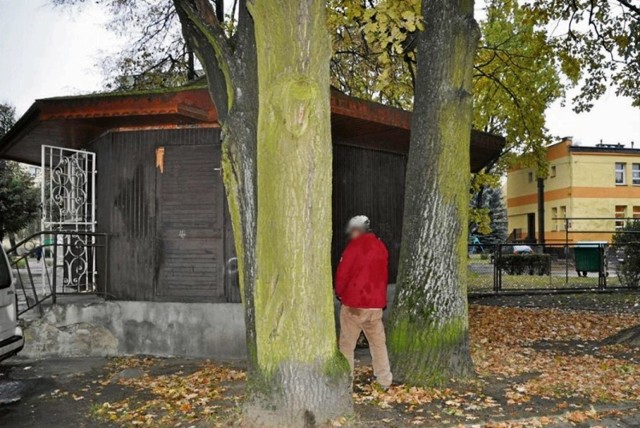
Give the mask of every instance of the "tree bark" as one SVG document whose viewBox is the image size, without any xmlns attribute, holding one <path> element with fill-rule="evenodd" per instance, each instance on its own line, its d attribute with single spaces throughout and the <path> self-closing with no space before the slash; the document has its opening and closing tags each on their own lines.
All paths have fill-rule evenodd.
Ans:
<svg viewBox="0 0 640 428">
<path fill-rule="evenodd" d="M 174 0 L 183 26 L 183 32 L 204 66 L 223 131 L 223 170 L 241 277 L 250 365 L 248 398 L 245 404 L 245 423 L 258 426 L 315 426 L 352 412 L 348 363 L 337 349 L 333 318 L 332 282 L 330 265 L 332 150 L 331 142 L 329 77 L 330 39 L 325 26 L 325 2 L 321 0 L 255 0 L 241 2 L 239 27 L 233 39 L 226 40 L 208 0 Z"/>
<path fill-rule="evenodd" d="M 389 331 L 389 349 L 395 378 L 411 384 L 428 385 L 441 385 L 453 378 L 464 378 L 474 374 L 469 350 L 468 317 L 466 290 L 467 231 L 468 227 L 469 150 L 472 115 L 472 77 L 474 56 L 479 37 L 479 29 L 473 17 L 474 0 L 423 0 L 422 10 L 425 17 L 425 30 L 418 39 L 417 78 L 406 179 L 406 190 L 403 231 L 397 291 Z"/>
<path fill-rule="evenodd" d="M 331 328 L 333 317 L 332 281 L 330 263 L 332 155 L 330 116 L 329 62 L 331 54 L 331 45 L 325 22 L 325 2 L 321 0 L 256 0 L 249 5 L 255 26 L 258 66 L 259 113 L 257 166 L 258 202 L 256 256 L 258 268 L 255 293 L 257 360 L 262 379 L 259 388 L 255 388 L 248 414 L 250 419 L 262 423 L 267 416 L 270 424 L 285 426 L 313 426 L 350 412 L 348 364 L 337 349 L 335 330 Z"/>
</svg>

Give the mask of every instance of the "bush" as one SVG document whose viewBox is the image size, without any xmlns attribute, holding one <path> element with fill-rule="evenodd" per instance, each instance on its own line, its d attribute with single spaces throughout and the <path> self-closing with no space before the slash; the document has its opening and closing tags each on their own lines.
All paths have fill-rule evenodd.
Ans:
<svg viewBox="0 0 640 428">
<path fill-rule="evenodd" d="M 622 229 L 617 231 L 613 238 L 613 241 L 617 257 L 620 261 L 618 267 L 618 276 L 622 285 L 632 288 L 636 288 L 640 287 L 640 220 L 629 221 Z"/>
<path fill-rule="evenodd" d="M 496 264 L 497 268 L 510 275 L 520 275 L 524 274 L 535 275 L 549 275 L 550 273 L 551 259 L 549 254 L 534 254 L 518 255 L 510 254 L 508 255 L 503 255 L 497 259 Z"/>
<path fill-rule="evenodd" d="M 15 264 L 13 267 L 14 267 L 17 269 L 22 269 L 27 267 L 27 259 L 23 258 L 19 258 L 13 257 L 10 261 L 12 265 Z"/>
<path fill-rule="evenodd" d="M 37 218 L 40 202 L 39 193 L 33 182 L 33 178 L 20 167 L 17 163 L 8 161 L 0 160 L 0 243 L 2 238 L 8 235 L 17 233 L 31 223 Z"/>
</svg>

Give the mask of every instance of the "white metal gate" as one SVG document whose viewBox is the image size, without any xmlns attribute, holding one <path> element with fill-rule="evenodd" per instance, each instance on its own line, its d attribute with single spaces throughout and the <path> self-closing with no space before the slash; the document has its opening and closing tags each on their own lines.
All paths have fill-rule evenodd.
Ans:
<svg viewBox="0 0 640 428">
<path fill-rule="evenodd" d="M 94 153 L 51 146 L 42 146 L 42 180 L 41 187 L 42 231 L 61 232 L 57 237 L 57 242 L 46 243 L 54 250 L 53 273 L 58 279 L 56 292 L 93 292 L 96 287 L 96 268 L 95 237 L 85 233 L 94 233 L 96 224 L 95 207 L 95 189 L 96 159 Z"/>
</svg>

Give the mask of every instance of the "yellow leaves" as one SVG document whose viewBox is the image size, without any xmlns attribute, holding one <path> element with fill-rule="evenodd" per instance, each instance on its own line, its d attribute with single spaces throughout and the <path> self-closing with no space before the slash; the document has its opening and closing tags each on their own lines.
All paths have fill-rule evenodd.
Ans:
<svg viewBox="0 0 640 428">
<path fill-rule="evenodd" d="M 623 328 L 631 326 L 640 321 L 637 315 L 627 314 L 617 314 L 551 309 L 535 309 L 504 307 L 480 306 L 470 306 L 471 331 L 472 337 L 477 339 L 486 338 L 495 343 L 514 344 L 529 344 L 542 340 L 601 340 Z"/>
<path fill-rule="evenodd" d="M 387 391 L 377 389 L 368 384 L 358 383 L 358 379 L 369 379 L 372 375 L 370 369 L 356 368 L 356 392 L 353 396 L 356 404 L 376 407 L 376 411 L 402 419 L 388 419 L 387 424 L 402 426 L 452 426 L 463 421 L 469 426 L 505 428 L 543 427 L 554 424 L 580 424 L 603 418 L 605 413 L 585 407 L 585 402 L 625 402 L 640 399 L 640 378 L 639 351 L 617 345 L 598 348 L 595 343 L 620 329 L 640 323 L 638 314 L 622 314 L 550 309 L 530 309 L 471 305 L 470 310 L 470 333 L 473 359 L 481 379 L 470 384 L 458 384 L 446 389 L 394 386 Z M 553 410 L 544 410 L 545 404 L 554 400 L 558 403 Z M 481 419 L 496 421 L 474 425 Z M 515 417 L 515 421 L 501 421 L 506 417 Z M 489 390 L 496 398 L 486 395 Z"/>
<path fill-rule="evenodd" d="M 491 221 L 490 212 L 489 208 L 480 208 L 472 207 L 469 212 L 469 222 L 475 224 L 477 228 L 477 232 L 482 235 L 486 235 L 492 233 L 491 225 Z"/>
<path fill-rule="evenodd" d="M 522 404 L 528 402 L 530 399 L 530 397 L 526 395 L 527 391 L 525 387 L 521 385 L 517 385 L 512 389 L 510 388 L 506 390 L 505 396 L 507 399 L 507 404 Z"/>
<path fill-rule="evenodd" d="M 375 33 L 379 30 L 379 26 L 377 22 L 369 22 L 364 25 L 363 30 L 365 34 L 371 34 Z"/>
<path fill-rule="evenodd" d="M 172 426 L 184 420 L 196 421 L 202 418 L 212 421 L 224 417 L 229 410 L 234 408 L 241 396 L 228 393 L 229 386 L 245 381 L 246 374 L 241 371 L 207 362 L 190 374 L 179 372 L 167 375 L 150 375 L 153 364 L 159 364 L 159 360 L 130 358 L 115 360 L 112 364 L 113 369 L 118 370 L 134 367 L 144 367 L 147 371 L 143 377 L 118 379 L 118 384 L 146 394 L 151 394 L 153 398 L 138 402 L 129 397 L 121 401 L 104 403 L 94 412 L 96 416 L 122 425 L 147 426 Z M 227 401 L 227 411 L 223 410 L 223 405 Z"/>
<path fill-rule="evenodd" d="M 420 17 L 415 9 L 409 9 L 411 10 L 406 10 L 401 13 L 401 15 L 402 19 L 408 22 L 413 21 Z"/>
<path fill-rule="evenodd" d="M 424 417 L 418 416 L 415 417 L 415 418 L 411 420 L 411 424 L 414 425 L 421 425 L 425 424 L 425 422 Z"/>
<path fill-rule="evenodd" d="M 348 423 L 348 422 L 347 418 L 343 417 L 341 417 L 332 421 L 331 422 L 331 426 L 336 427 L 342 427 L 347 425 Z"/>
<path fill-rule="evenodd" d="M 574 84 L 578 82 L 581 76 L 581 65 L 580 60 L 576 57 L 565 51 L 560 51 L 558 55 L 562 72 L 571 80 Z"/>
<path fill-rule="evenodd" d="M 600 419 L 598 412 L 592 407 L 589 411 L 577 411 L 571 412 L 566 415 L 566 419 L 571 422 L 579 424 L 586 422 L 586 421 L 596 419 L 594 420 Z"/>
<path fill-rule="evenodd" d="M 637 315 L 625 314 L 597 313 L 582 311 L 564 311 L 552 309 L 532 309 L 472 306 L 470 310 L 470 329 L 472 344 L 472 356 L 479 374 L 511 377 L 526 373 L 537 373 L 538 375 L 522 385 L 513 385 L 505 393 L 508 404 L 515 405 L 529 401 L 532 395 L 556 398 L 583 397 L 596 401 L 600 400 L 613 401 L 630 400 L 640 398 L 640 365 L 615 357 L 612 352 L 621 350 L 615 347 L 587 350 L 579 342 L 595 342 L 613 334 L 619 330 L 640 323 Z M 567 342 L 567 352 L 554 351 L 551 347 L 540 347 L 539 343 L 554 343 Z"/>
<path fill-rule="evenodd" d="M 443 391 L 435 389 L 399 386 L 394 386 L 385 391 L 370 385 L 361 385 L 362 392 L 354 395 L 354 401 L 357 403 L 374 403 L 383 408 L 391 408 L 392 406 L 400 404 L 414 406 L 427 404 L 431 402 L 434 398 L 443 396 Z"/>
<path fill-rule="evenodd" d="M 330 33 L 334 35 L 334 52 L 337 52 L 332 61 L 332 84 L 351 95 L 381 102 L 404 108 L 411 108 L 413 93 L 412 81 L 405 58 L 404 43 L 408 35 L 423 27 L 419 0 L 382 0 L 371 3 L 354 0 L 330 0 L 328 9 L 328 23 Z"/>
</svg>

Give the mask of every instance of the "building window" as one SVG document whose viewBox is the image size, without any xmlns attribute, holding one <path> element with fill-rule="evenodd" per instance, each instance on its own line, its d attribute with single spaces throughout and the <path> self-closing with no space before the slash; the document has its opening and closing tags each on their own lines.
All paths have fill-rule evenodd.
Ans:
<svg viewBox="0 0 640 428">
<path fill-rule="evenodd" d="M 559 229 L 559 225 L 560 221 L 558 218 L 558 208 L 554 207 L 552 209 L 553 227 L 553 231 L 558 231 Z"/>
<path fill-rule="evenodd" d="M 616 206 L 615 209 L 615 218 L 617 219 L 621 219 L 615 221 L 615 229 L 618 230 L 624 228 L 626 222 L 627 214 L 627 206 Z"/>
<path fill-rule="evenodd" d="M 528 175 L 528 182 L 531 183 L 533 182 L 533 172 L 529 172 Z"/>
<path fill-rule="evenodd" d="M 640 185 L 640 164 L 636 164 L 633 164 L 632 177 L 632 184 L 635 185 Z"/>
<path fill-rule="evenodd" d="M 636 219 L 640 219 L 640 206 L 634 206 L 633 209 L 633 218 Z"/>
<path fill-rule="evenodd" d="M 624 163 L 616 163 L 615 166 L 615 184 L 618 185 L 622 185 L 626 184 L 626 164 Z"/>
<path fill-rule="evenodd" d="M 550 178 L 552 178 L 556 177 L 557 173 L 557 171 L 556 166 L 551 166 L 550 171 Z"/>
<path fill-rule="evenodd" d="M 561 223 L 560 230 L 564 231 L 565 229 L 567 214 L 567 210 L 566 206 L 561 206 L 560 209 L 560 217 L 565 220 L 562 220 Z"/>
</svg>

